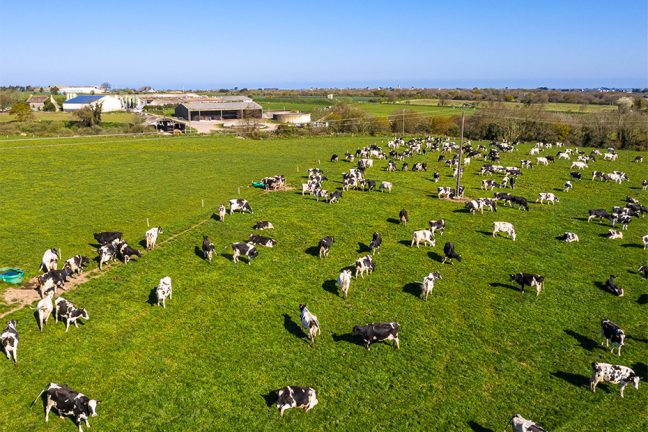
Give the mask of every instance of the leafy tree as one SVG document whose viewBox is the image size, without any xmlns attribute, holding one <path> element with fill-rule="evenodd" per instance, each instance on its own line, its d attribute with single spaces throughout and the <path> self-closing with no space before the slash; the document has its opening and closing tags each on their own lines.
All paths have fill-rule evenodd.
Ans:
<svg viewBox="0 0 648 432">
<path fill-rule="evenodd" d="M 54 86 L 50 88 L 50 93 L 53 95 L 58 95 L 60 89 L 56 86 Z"/>
<path fill-rule="evenodd" d="M 19 122 L 23 122 L 29 120 L 33 118 L 33 114 L 31 108 L 28 103 L 24 102 L 16 102 L 11 106 L 10 114 L 14 114 Z"/>
<path fill-rule="evenodd" d="M 634 100 L 632 98 L 628 97 L 620 97 L 616 102 L 619 112 L 623 113 L 627 112 L 631 110 L 634 104 Z"/>
<path fill-rule="evenodd" d="M 106 90 L 107 91 L 111 90 L 112 87 L 110 83 L 108 82 L 103 82 L 100 87 Z"/>
<path fill-rule="evenodd" d="M 44 103 L 43 110 L 44 111 L 52 112 L 56 111 L 56 107 L 49 97 L 47 98 Z"/>
<path fill-rule="evenodd" d="M 82 126 L 87 127 L 98 126 L 101 122 L 101 112 L 102 108 L 101 104 L 98 104 L 94 106 L 87 106 L 74 112 L 74 114 L 79 120 Z"/>
</svg>

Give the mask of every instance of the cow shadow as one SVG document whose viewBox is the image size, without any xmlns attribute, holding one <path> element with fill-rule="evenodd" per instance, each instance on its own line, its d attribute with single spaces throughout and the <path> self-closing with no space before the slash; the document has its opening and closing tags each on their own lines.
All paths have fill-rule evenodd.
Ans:
<svg viewBox="0 0 648 432">
<path fill-rule="evenodd" d="M 444 256 L 442 256 L 439 254 L 433 251 L 428 251 L 428 257 L 431 259 L 440 263 L 443 263 Z"/>
<path fill-rule="evenodd" d="M 396 218 L 389 218 L 388 217 L 387 222 L 394 224 L 400 224 L 400 220 Z"/>
<path fill-rule="evenodd" d="M 205 258 L 202 250 L 199 246 L 195 246 L 194 250 L 194 254 L 198 257 L 199 257 L 204 260 Z"/>
<path fill-rule="evenodd" d="M 333 332 L 332 337 L 335 343 L 336 342 L 345 342 L 356 345 L 363 346 L 364 348 L 364 345 L 360 339 L 359 337 L 355 336 L 351 333 L 347 333 L 339 335 Z"/>
<path fill-rule="evenodd" d="M 219 215 L 216 213 L 212 213 L 212 216 L 211 214 L 210 219 L 212 219 L 219 222 L 221 221 Z"/>
<path fill-rule="evenodd" d="M 636 302 L 640 305 L 644 305 L 648 304 L 648 294 L 643 294 L 641 295 L 640 295 Z"/>
<path fill-rule="evenodd" d="M 101 245 L 97 243 L 89 243 L 87 244 L 93 248 L 93 249 L 97 249 L 101 247 Z"/>
<path fill-rule="evenodd" d="M 362 242 L 358 242 L 358 249 L 357 251 L 358 253 L 369 252 L 371 251 L 371 248 L 366 244 Z"/>
<path fill-rule="evenodd" d="M 402 291 L 406 293 L 408 293 L 416 297 L 420 297 L 421 293 L 421 284 L 418 282 L 411 282 L 404 285 Z"/>
<path fill-rule="evenodd" d="M 150 290 L 148 298 L 146 302 L 152 306 L 157 306 L 157 287 L 154 287 Z"/>
<path fill-rule="evenodd" d="M 606 284 L 602 282 L 598 281 L 593 281 L 593 284 L 600 290 L 606 293 L 611 294 L 613 294 L 607 289 L 606 288 Z"/>
<path fill-rule="evenodd" d="M 489 428 L 487 428 L 481 425 L 474 421 L 470 421 L 467 423 L 473 432 L 495 432 L 495 431 Z"/>
<path fill-rule="evenodd" d="M 314 257 L 319 257 L 319 247 L 317 246 L 313 246 L 309 247 L 304 251 L 305 253 Z"/>
<path fill-rule="evenodd" d="M 639 342 L 646 343 L 648 343 L 648 339 L 643 338 L 635 337 L 632 335 L 627 335 L 626 338 L 629 339 Z"/>
<path fill-rule="evenodd" d="M 640 362 L 636 362 L 631 365 L 631 367 L 640 378 L 645 381 L 648 377 L 648 366 L 646 363 Z"/>
<path fill-rule="evenodd" d="M 411 240 L 400 240 L 398 243 L 402 245 L 410 247 L 411 245 Z"/>
<path fill-rule="evenodd" d="M 475 232 L 477 232 L 477 233 L 488 236 L 492 236 L 493 235 L 492 232 L 480 230 Z"/>
<path fill-rule="evenodd" d="M 585 376 L 577 374 L 561 371 L 554 372 L 550 372 L 552 376 L 563 380 L 575 386 L 580 388 L 582 387 L 589 388 L 589 378 Z"/>
<path fill-rule="evenodd" d="M 301 326 L 297 323 L 287 314 L 283 314 L 284 320 L 284 328 L 291 334 L 307 342 L 307 334 L 303 330 Z"/>
<path fill-rule="evenodd" d="M 608 238 L 608 233 L 602 233 L 598 234 L 598 237 L 604 238 Z"/>
<path fill-rule="evenodd" d="M 508 283 L 492 282 L 493 283 L 489 283 L 489 286 L 494 288 L 503 287 L 501 288 L 506 288 L 519 292 L 521 291 L 518 286 L 513 285 Z"/>
<path fill-rule="evenodd" d="M 325 281 L 322 285 L 322 288 L 326 291 L 334 295 L 338 296 L 339 294 L 338 290 L 337 281 L 332 279 L 333 280 L 329 280 Z"/>
<path fill-rule="evenodd" d="M 554 191 L 559 192 L 563 192 L 563 189 L 561 188 L 554 188 Z"/>
<path fill-rule="evenodd" d="M 589 219 L 585 217 L 577 217 L 573 218 L 573 219 L 581 221 L 586 221 Z"/>
<path fill-rule="evenodd" d="M 145 239 L 138 242 L 138 243 L 142 248 L 146 249 L 147 244 Z"/>
<path fill-rule="evenodd" d="M 643 249 L 643 245 L 642 245 L 635 243 L 628 243 L 621 245 L 624 248 L 632 248 Z"/>
<path fill-rule="evenodd" d="M 233 254 L 231 253 L 222 253 L 221 256 L 228 260 L 233 262 Z"/>
<path fill-rule="evenodd" d="M 584 349 L 591 352 L 598 347 L 598 343 L 594 340 L 588 337 L 576 332 L 569 329 L 564 329 L 564 333 L 574 338 L 580 345 Z"/>
<path fill-rule="evenodd" d="M 273 390 L 271 390 L 266 394 L 262 394 L 260 395 L 264 400 L 268 408 L 275 406 L 278 400 L 278 396 L 277 391 Z"/>
</svg>

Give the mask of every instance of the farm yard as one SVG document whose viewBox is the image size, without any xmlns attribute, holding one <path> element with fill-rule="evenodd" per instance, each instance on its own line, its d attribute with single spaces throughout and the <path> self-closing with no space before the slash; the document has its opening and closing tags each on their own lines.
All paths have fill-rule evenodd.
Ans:
<svg viewBox="0 0 648 432">
<path fill-rule="evenodd" d="M 648 262 L 641 238 L 648 233 L 648 218 L 634 218 L 619 240 L 606 239 L 609 222 L 587 221 L 588 210 L 625 206 L 628 194 L 646 206 L 648 195 L 641 182 L 648 177 L 647 163 L 632 163 L 639 152 L 621 151 L 614 162 L 596 158 L 569 192 L 562 192 L 573 162 L 558 159 L 547 166 L 536 166 L 530 143 L 501 155 L 501 166 L 519 166 L 523 158 L 535 164 L 518 176 L 514 190 L 495 189 L 528 198 L 529 212 L 500 204 L 496 212 L 468 213 L 464 200 L 438 199 L 437 186 L 455 186 L 452 172 L 435 151 L 405 159 L 405 163 L 428 162 L 427 172 L 398 171 L 386 172 L 387 160 L 375 160 L 365 177 L 394 184 L 391 192 L 348 190 L 334 205 L 300 192 L 309 168 L 320 167 L 328 178 L 323 187 L 331 191 L 342 188 L 341 174 L 357 165 L 343 160 L 344 153 L 375 143 L 387 150 L 387 137 L 336 137 L 251 141 L 228 137 L 122 138 L 0 141 L 5 172 L 1 179 L 0 265 L 25 268 L 28 277 L 37 276 L 43 250 L 61 247 L 63 260 L 77 254 L 96 258 L 94 231 L 122 231 L 124 239 L 144 252 L 126 265 L 117 261 L 99 273 L 93 260 L 89 269 L 93 277 L 62 296 L 88 311 L 90 318 L 67 332 L 51 318 L 41 334 L 32 309 L 1 303 L 2 325 L 15 318 L 20 339 L 17 367 L 9 360 L 0 361 L 0 398 L 7 414 L 0 421 L 1 430 L 66 431 L 75 428 L 70 419 L 43 421 L 43 405 L 28 406 L 48 382 L 65 383 L 100 402 L 91 430 L 406 430 L 502 431 L 517 412 L 552 431 L 636 431 L 648 428 L 646 383 L 620 397 L 618 385 L 600 383 L 595 394 L 588 389 L 592 362 L 623 364 L 648 379 L 648 281 L 636 270 Z M 347 300 L 343 298 L 335 282 L 340 272 L 368 252 L 373 232 L 381 232 L 384 241 L 373 274 L 352 280 Z M 319 403 L 311 411 L 291 410 L 279 417 L 272 392 L 289 384 L 314 387 Z M 259 257 L 233 265 L 231 243 L 247 240 L 256 221 L 271 221 L 275 228 L 261 233 L 278 241 L 274 249 L 258 247 Z M 369 352 L 351 332 L 356 324 L 397 320 L 401 347 L 393 350 L 391 342 L 373 344 Z M 600 322 L 604 317 L 618 324 L 627 334 L 621 357 L 600 346 Z M 466 198 L 493 197 L 493 192 L 480 189 L 481 181 L 492 177 L 477 174 L 483 162 L 474 158 L 462 177 Z M 430 219 L 446 219 L 445 234 L 436 233 L 436 246 L 411 247 L 412 231 L 427 228 Z M 311 346 L 300 326 L 299 304 L 304 303 L 319 320 L 322 332 Z M 508 275 L 523 272 L 544 275 L 546 285 L 538 297 L 529 286 L 523 294 Z M 255 213 L 226 215 L 222 223 L 212 213 L 233 198 L 246 198 Z M 251 182 L 281 173 L 291 187 L 276 193 L 250 187 Z M 164 275 L 173 279 L 173 295 L 164 308 L 155 306 L 154 289 Z M 157 247 L 146 253 L 142 245 L 149 218 L 150 226 L 163 226 Z M 626 171 L 629 182 L 591 181 L 593 171 Z M 491 236 L 494 221 L 512 222 L 518 235 L 515 241 L 504 235 Z M 421 279 L 437 270 L 441 275 L 427 301 L 421 299 Z M 201 244 L 205 234 L 215 243 L 216 254 L 211 265 L 202 257 Z M 453 242 L 463 261 L 442 265 L 446 241 Z M 328 257 L 318 258 L 317 241 L 328 235 L 336 237 Z M 626 295 L 617 298 L 603 288 L 611 273 Z M 561 201 L 553 205 L 534 203 L 540 193 L 554 193 Z M 581 242 L 565 243 L 557 238 L 567 231 L 577 233 Z M 397 220 L 402 207 L 410 212 L 407 226 Z M 555 147 L 536 156 L 556 155 Z M 338 163 L 328 162 L 333 153 L 341 156 Z M 11 287 L 2 283 L 0 293 L 6 294 Z M 433 180 L 435 170 L 442 174 L 438 183 Z"/>
</svg>

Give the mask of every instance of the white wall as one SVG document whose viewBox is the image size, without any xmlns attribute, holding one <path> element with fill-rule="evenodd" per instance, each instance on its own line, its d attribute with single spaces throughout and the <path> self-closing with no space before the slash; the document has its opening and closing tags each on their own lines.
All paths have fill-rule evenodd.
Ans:
<svg viewBox="0 0 648 432">
<path fill-rule="evenodd" d="M 103 98 L 94 102 L 87 104 L 80 104 L 64 102 L 63 107 L 63 111 L 75 111 L 83 108 L 86 106 L 93 106 L 100 103 L 102 104 L 102 112 L 107 112 L 120 111 L 124 110 L 120 99 L 112 96 L 104 96 Z"/>
</svg>

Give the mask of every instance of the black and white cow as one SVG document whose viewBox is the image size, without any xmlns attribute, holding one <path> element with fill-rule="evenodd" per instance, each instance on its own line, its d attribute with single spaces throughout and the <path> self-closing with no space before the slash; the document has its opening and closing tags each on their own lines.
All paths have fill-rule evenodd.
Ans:
<svg viewBox="0 0 648 432">
<path fill-rule="evenodd" d="M 158 226 L 159 227 L 155 227 L 148 230 L 145 235 L 146 239 L 146 249 L 149 250 L 153 249 L 155 247 L 158 235 L 163 233 L 162 227 Z"/>
<path fill-rule="evenodd" d="M 607 238 L 610 239 L 623 239 L 623 235 L 622 231 L 611 229 L 609 229 L 607 234 Z"/>
<path fill-rule="evenodd" d="M 93 236 L 98 243 L 102 246 L 108 244 L 121 240 L 122 236 L 122 232 L 100 232 L 98 233 L 94 233 Z"/>
<path fill-rule="evenodd" d="M 387 169 L 386 167 L 387 172 L 395 172 L 397 169 L 396 165 L 393 160 L 391 160 L 388 162 Z"/>
<path fill-rule="evenodd" d="M 122 241 L 116 245 L 117 252 L 121 257 L 122 261 L 127 265 L 131 258 L 133 256 L 141 257 L 141 253 L 140 251 L 129 246 L 125 241 Z"/>
<path fill-rule="evenodd" d="M 239 263 L 239 257 L 242 255 L 246 256 L 248 260 L 248 265 L 251 265 L 251 260 L 255 258 L 259 254 L 253 243 L 249 242 L 247 243 L 239 242 L 230 244 L 233 250 L 233 256 L 232 258 L 234 263 Z"/>
<path fill-rule="evenodd" d="M 69 329 L 70 322 L 74 324 L 77 329 L 78 327 L 77 320 L 81 318 L 88 320 L 90 319 L 86 309 L 82 308 L 82 309 L 77 308 L 70 302 L 62 297 L 58 297 L 55 302 L 55 309 L 54 311 L 55 321 L 58 322 L 60 318 L 65 320 L 66 328 L 66 333 Z"/>
<path fill-rule="evenodd" d="M 457 259 L 461 263 L 462 259 L 461 255 L 457 253 L 454 249 L 455 245 L 451 242 L 446 242 L 444 246 L 444 256 L 445 254 L 444 260 L 441 262 L 444 263 L 448 261 L 452 264 L 453 264 L 452 260 Z"/>
<path fill-rule="evenodd" d="M 647 190 L 648 188 L 648 179 L 642 181 L 642 190 Z"/>
<path fill-rule="evenodd" d="M 535 203 L 539 202 L 540 204 L 544 204 L 544 201 L 546 201 L 552 205 L 561 201 L 552 193 L 539 193 L 539 196 Z"/>
<path fill-rule="evenodd" d="M 428 223 L 429 229 L 432 233 L 433 237 L 434 237 L 436 231 L 438 231 L 440 235 L 443 235 L 445 230 L 445 219 L 441 219 L 439 220 L 430 220 Z"/>
<path fill-rule="evenodd" d="M 339 158 L 337 154 L 333 154 L 330 159 L 330 162 L 338 162 L 339 160 Z"/>
<path fill-rule="evenodd" d="M 571 181 L 566 181 L 563 186 L 563 191 L 565 192 L 569 192 L 573 187 L 573 183 L 572 185 Z"/>
<path fill-rule="evenodd" d="M 40 270 L 46 273 L 52 270 L 58 270 L 58 261 L 60 257 L 60 254 L 57 248 L 50 248 L 45 251 L 43 255 L 42 260 L 40 267 Z"/>
<path fill-rule="evenodd" d="M 97 417 L 96 408 L 101 401 L 91 399 L 81 393 L 75 391 L 66 385 L 59 385 L 55 383 L 49 383 L 38 395 L 32 403 L 32 406 L 45 392 L 45 421 L 48 422 L 49 414 L 52 408 L 56 410 L 59 416 L 71 416 L 78 426 L 78 431 L 83 432 L 82 425 L 83 421 L 89 429 L 89 417 Z"/>
<path fill-rule="evenodd" d="M 572 171 L 571 173 L 570 171 L 570 177 L 577 180 L 581 180 L 582 179 L 582 175 L 581 173 L 576 171 Z"/>
<path fill-rule="evenodd" d="M 426 301 L 427 301 L 428 296 L 432 291 L 434 287 L 435 280 L 441 280 L 442 278 L 439 272 L 432 272 L 425 276 L 421 283 L 422 289 L 421 297 Z"/>
<path fill-rule="evenodd" d="M 433 175 L 434 182 L 437 183 L 440 179 L 440 173 L 436 171 L 435 171 Z"/>
<path fill-rule="evenodd" d="M 388 190 L 391 194 L 392 188 L 393 186 L 391 182 L 383 181 L 382 183 L 381 181 L 380 187 L 379 187 L 382 193 L 383 192 L 386 190 Z"/>
<path fill-rule="evenodd" d="M 45 296 L 45 297 L 38 302 L 36 308 L 38 317 L 39 329 L 41 334 L 53 310 L 53 304 L 52 300 L 54 293 L 50 290 Z"/>
<path fill-rule="evenodd" d="M 497 237 L 498 232 L 502 232 L 508 235 L 514 242 L 516 239 L 516 234 L 515 229 L 512 223 L 508 222 L 493 222 L 493 234 L 492 232 L 493 237 Z"/>
<path fill-rule="evenodd" d="M 19 337 L 16 328 L 16 320 L 10 320 L 7 326 L 4 330 L 0 336 L 0 345 L 2 345 L 4 352 L 8 359 L 13 359 L 15 365 L 17 365 L 17 350 L 19 341 Z"/>
<path fill-rule="evenodd" d="M 522 273 L 510 274 L 510 280 L 514 281 L 520 285 L 520 289 L 524 294 L 524 287 L 527 286 L 536 288 L 536 296 L 540 296 L 539 295 L 544 286 L 544 277 L 540 275 L 536 274 Z"/>
<path fill-rule="evenodd" d="M 375 342 L 390 340 L 394 340 L 394 348 L 399 348 L 400 346 L 398 332 L 400 326 L 398 322 L 380 322 L 378 323 L 371 323 L 364 326 L 357 325 L 353 327 L 352 334 L 355 336 L 359 336 L 363 341 L 367 349 L 370 350 L 370 345 Z"/>
<path fill-rule="evenodd" d="M 318 189 L 314 192 L 317 202 L 321 197 L 323 200 L 327 200 L 328 198 L 328 191 L 323 189 Z"/>
<path fill-rule="evenodd" d="M 467 202 L 464 207 L 472 214 L 479 212 L 483 215 L 483 202 L 479 200 L 474 200 Z"/>
<path fill-rule="evenodd" d="M 643 265 L 639 267 L 638 271 L 644 278 L 648 279 L 648 265 Z"/>
<path fill-rule="evenodd" d="M 319 252 L 319 256 L 320 258 L 328 256 L 331 246 L 335 241 L 334 237 L 330 236 L 326 236 L 321 239 L 320 240 L 318 244 Z"/>
<path fill-rule="evenodd" d="M 208 260 L 209 263 L 211 264 L 213 256 L 215 250 L 215 246 L 214 243 L 209 240 L 208 236 L 204 235 L 203 238 L 202 249 L 203 257 Z"/>
<path fill-rule="evenodd" d="M 271 222 L 267 221 L 258 221 L 253 227 L 253 229 L 258 230 L 272 229 L 274 228 Z"/>
<path fill-rule="evenodd" d="M 618 348 L 618 356 L 620 356 L 621 349 L 624 344 L 625 338 L 625 334 L 623 330 L 617 325 L 609 320 L 605 319 L 601 321 L 601 346 L 603 343 L 603 339 L 607 348 L 611 340 L 612 343 L 611 352 L 613 352 L 616 344 Z"/>
<path fill-rule="evenodd" d="M 624 289 L 619 287 L 615 284 L 615 280 L 616 276 L 614 275 L 610 275 L 609 279 L 606 281 L 605 286 L 605 290 L 611 293 L 620 297 L 624 295 Z"/>
<path fill-rule="evenodd" d="M 372 236 L 372 239 L 369 244 L 369 248 L 370 248 L 373 256 L 376 251 L 380 254 L 380 252 L 382 241 L 382 237 L 380 233 L 378 232 L 374 232 Z"/>
<path fill-rule="evenodd" d="M 645 235 L 641 237 L 643 245 L 643 248 L 644 250 L 648 248 L 648 235 Z"/>
<path fill-rule="evenodd" d="M 415 243 L 418 249 L 420 242 L 423 242 L 425 246 L 430 246 L 435 247 L 436 243 L 433 232 L 429 229 L 422 230 L 417 230 L 413 232 L 411 244 L 412 248 Z"/>
<path fill-rule="evenodd" d="M 74 273 L 70 270 L 66 268 L 60 270 L 52 270 L 42 275 L 37 278 L 38 284 L 39 292 L 42 298 L 47 292 L 53 292 L 55 295 L 57 287 L 63 289 L 64 285 L 68 280 L 68 278 Z"/>
<path fill-rule="evenodd" d="M 102 270 L 104 264 L 115 259 L 117 255 L 118 250 L 116 244 L 109 243 L 100 247 L 97 251 L 99 255 L 99 269 Z"/>
<path fill-rule="evenodd" d="M 523 417 L 519 414 L 516 414 L 511 418 L 510 423 L 511 423 L 513 432 L 546 432 L 546 430 L 539 426 L 534 422 L 532 420 L 528 420 Z"/>
<path fill-rule="evenodd" d="M 297 386 L 287 386 L 277 391 L 278 399 L 277 406 L 280 411 L 280 416 L 284 416 L 284 411 L 291 408 L 302 408 L 306 412 L 312 409 L 318 402 L 316 392 L 313 388 Z"/>
<path fill-rule="evenodd" d="M 255 244 L 266 247 L 270 248 L 274 247 L 277 243 L 276 240 L 267 237 L 259 236 L 261 235 L 250 234 L 249 239 L 249 241 Z"/>
<path fill-rule="evenodd" d="M 342 192 L 338 191 L 332 191 L 329 197 L 329 204 L 331 204 L 335 202 L 339 202 L 339 201 L 342 196 Z"/>
<path fill-rule="evenodd" d="M 409 216 L 407 211 L 404 207 L 399 213 L 399 217 L 400 223 L 402 223 L 406 225 L 409 220 Z"/>
<path fill-rule="evenodd" d="M 166 308 L 166 298 L 172 299 L 172 281 L 170 277 L 166 276 L 160 280 L 156 290 L 157 307 L 161 305 L 159 304 L 162 303 L 163 308 Z"/>
<path fill-rule="evenodd" d="M 571 242 L 579 242 L 579 238 L 577 234 L 572 232 L 565 232 L 561 238 L 564 242 L 570 243 Z"/>
<path fill-rule="evenodd" d="M 606 174 L 601 171 L 593 171 L 592 176 L 592 181 L 597 180 L 605 181 L 606 179 Z"/>
<path fill-rule="evenodd" d="M 82 273 L 85 267 L 89 264 L 90 260 L 87 256 L 77 255 L 65 261 L 64 268 L 69 270 L 74 274 L 78 274 Z"/>
<path fill-rule="evenodd" d="M 311 313 L 306 306 L 306 304 L 299 304 L 301 326 L 307 330 L 307 335 L 311 343 L 314 343 L 314 339 L 317 335 L 321 333 L 319 322 L 316 316 Z"/>
<path fill-rule="evenodd" d="M 372 256 L 367 255 L 357 259 L 355 265 L 355 278 L 357 278 L 359 274 L 363 279 L 365 273 L 370 274 L 375 270 L 375 265 Z"/>
<path fill-rule="evenodd" d="M 510 196 L 510 200 L 511 206 L 515 204 L 519 206 L 519 209 L 523 209 L 527 211 L 529 211 L 529 209 L 527 201 L 525 198 L 517 196 Z"/>
<path fill-rule="evenodd" d="M 345 299 L 347 298 L 349 287 L 350 289 L 350 284 L 352 276 L 352 272 L 350 270 L 346 269 L 342 270 L 337 280 L 338 285 L 339 285 Z"/>
<path fill-rule="evenodd" d="M 624 390 L 627 385 L 630 384 L 637 390 L 638 390 L 640 378 L 630 367 L 599 362 L 594 362 L 591 364 L 592 368 L 592 376 L 590 380 L 590 390 L 594 393 L 599 382 L 607 382 L 613 384 L 620 384 L 620 394 L 623 399 L 624 395 Z"/>
<path fill-rule="evenodd" d="M 601 220 L 606 219 L 606 220 L 610 218 L 610 215 L 606 210 L 602 209 L 590 209 L 588 212 L 588 223 L 593 219 L 599 219 Z"/>
<path fill-rule="evenodd" d="M 229 213 L 231 214 L 235 211 L 240 211 L 241 213 L 246 212 L 252 214 L 253 212 L 247 200 L 243 199 L 232 199 L 230 200 L 229 201 L 230 209 Z"/>
</svg>

